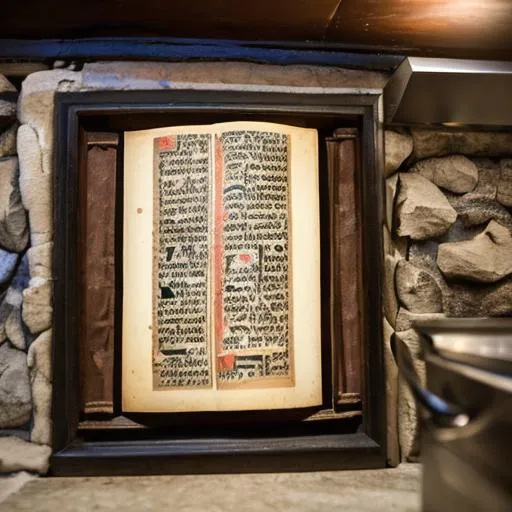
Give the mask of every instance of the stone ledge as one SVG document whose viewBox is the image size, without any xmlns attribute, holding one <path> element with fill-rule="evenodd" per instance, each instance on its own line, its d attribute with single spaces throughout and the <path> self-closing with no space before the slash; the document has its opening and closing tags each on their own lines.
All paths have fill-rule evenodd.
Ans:
<svg viewBox="0 0 512 512">
<path fill-rule="evenodd" d="M 82 89 L 138 90 L 151 89 L 167 89 L 211 85 L 221 89 L 225 86 L 231 85 L 248 86 L 252 85 L 293 88 L 383 88 L 390 74 L 367 71 L 362 71 L 329 67 L 296 65 L 284 66 L 237 62 L 168 63 L 156 62 L 98 62 L 85 65 L 82 72 Z"/>
<path fill-rule="evenodd" d="M 0 506 L 5 510 L 52 512 L 56 510 L 63 512 L 130 510 L 144 511 L 181 510 L 190 512 L 219 511 L 273 512 L 279 510 L 329 512 L 336 510 L 366 512 L 412 512 L 420 510 L 420 482 L 421 466 L 417 464 L 403 464 L 394 469 L 303 473 L 218 475 L 194 475 L 139 477 L 103 477 L 38 479 L 28 483 L 16 494 L 12 495 Z"/>
</svg>

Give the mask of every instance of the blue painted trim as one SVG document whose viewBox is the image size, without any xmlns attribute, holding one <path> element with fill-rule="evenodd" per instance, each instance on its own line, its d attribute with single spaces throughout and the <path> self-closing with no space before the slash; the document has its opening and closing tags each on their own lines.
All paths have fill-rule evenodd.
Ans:
<svg viewBox="0 0 512 512">
<path fill-rule="evenodd" d="M 294 42 L 287 43 L 275 42 L 253 42 L 160 38 L 88 38 L 86 39 L 48 39 L 34 40 L 0 39 L 0 59 L 27 59 L 34 60 L 57 59 L 68 60 L 121 59 L 125 60 L 132 59 L 180 61 L 193 60 L 235 60 L 259 62 L 282 65 L 298 64 L 335 66 L 358 69 L 385 71 L 393 71 L 405 57 L 398 55 L 371 53 L 359 53 L 352 51 L 346 51 L 341 47 L 327 43 L 313 42 L 308 43 Z"/>
</svg>

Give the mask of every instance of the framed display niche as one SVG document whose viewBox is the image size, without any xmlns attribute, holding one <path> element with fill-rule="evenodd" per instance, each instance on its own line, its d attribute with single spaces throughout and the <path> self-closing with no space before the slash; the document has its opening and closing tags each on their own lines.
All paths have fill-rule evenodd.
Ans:
<svg viewBox="0 0 512 512">
<path fill-rule="evenodd" d="M 283 471 L 383 467 L 386 462 L 385 380 L 382 347 L 381 279 L 383 202 L 381 102 L 381 90 L 352 90 L 313 94 L 271 92 L 164 90 L 160 91 L 107 91 L 56 93 L 55 102 L 56 167 L 54 197 L 55 238 L 54 242 L 53 449 L 50 472 L 55 475 Z M 121 372 L 123 307 L 123 132 L 170 126 L 213 124 L 232 121 L 271 122 L 318 130 L 320 234 L 322 405 L 312 408 L 254 411 L 249 402 L 243 411 L 178 413 L 126 413 L 122 408 Z M 87 408 L 84 404 L 84 389 L 95 388 L 97 378 L 87 365 L 85 344 L 95 337 L 86 328 L 91 285 L 87 262 L 91 249 L 90 229 L 114 232 L 111 319 L 112 326 L 111 373 L 104 388 L 109 395 L 106 408 Z M 109 184 L 112 207 L 100 209 L 107 217 L 104 222 L 87 223 L 94 211 L 95 184 L 87 151 L 91 145 L 117 149 L 102 172 Z M 348 223 L 353 229 L 345 236 Z"/>
</svg>

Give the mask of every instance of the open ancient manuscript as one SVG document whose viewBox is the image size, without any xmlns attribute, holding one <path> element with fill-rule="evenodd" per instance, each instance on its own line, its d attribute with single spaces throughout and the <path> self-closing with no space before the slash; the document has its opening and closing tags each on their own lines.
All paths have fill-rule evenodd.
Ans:
<svg viewBox="0 0 512 512">
<path fill-rule="evenodd" d="M 128 412 L 166 412 L 280 409 L 321 405 L 321 393 L 318 153 L 317 130 L 260 122 L 234 122 L 203 126 L 181 126 L 125 133 L 122 382 L 123 409 Z"/>
</svg>

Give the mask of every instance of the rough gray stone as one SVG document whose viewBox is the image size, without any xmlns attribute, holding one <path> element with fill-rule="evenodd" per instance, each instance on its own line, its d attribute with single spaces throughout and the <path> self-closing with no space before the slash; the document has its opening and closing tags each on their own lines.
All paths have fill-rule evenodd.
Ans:
<svg viewBox="0 0 512 512">
<path fill-rule="evenodd" d="M 407 237 L 402 237 L 396 236 L 398 237 L 393 237 L 394 253 L 396 257 L 400 257 L 402 259 L 406 259 L 408 253 L 410 241 Z"/>
<path fill-rule="evenodd" d="M 29 285 L 30 278 L 27 253 L 25 253 L 22 258 L 17 268 L 16 273 L 11 283 L 11 287 L 12 287 L 21 292 Z"/>
<path fill-rule="evenodd" d="M 417 461 L 420 450 L 420 425 L 416 403 L 403 376 L 399 374 L 398 383 L 398 409 L 399 441 L 402 461 Z M 425 385 L 426 378 L 425 363 L 420 360 L 420 339 L 418 333 L 413 329 L 405 331 L 397 332 L 398 337 L 407 345 L 412 357 L 416 371 L 423 385 Z"/>
<path fill-rule="evenodd" d="M 26 350 L 27 346 L 31 343 L 33 337 L 29 331 L 24 326 L 22 320 L 21 310 L 23 298 L 22 292 L 27 287 L 29 282 L 28 267 L 28 258 L 26 253 L 21 260 L 17 268 L 16 273 L 7 292 L 3 307 L 6 307 L 5 331 L 8 338 L 15 347 L 21 350 Z"/>
<path fill-rule="evenodd" d="M 405 331 L 413 328 L 414 323 L 418 321 L 432 320 L 436 320 L 446 318 L 446 315 L 442 313 L 415 313 L 410 311 L 405 308 L 401 307 L 398 312 L 395 329 L 398 331 Z"/>
<path fill-rule="evenodd" d="M 461 154 L 470 156 L 497 157 L 512 155 L 512 133 L 504 132 L 495 132 L 457 131 L 451 130 L 443 131 L 423 129 L 412 129 L 411 133 L 414 145 L 414 153 L 416 158 L 421 159 L 437 156 L 443 156 L 451 154 Z"/>
<path fill-rule="evenodd" d="M 512 316 L 512 278 L 508 277 L 490 285 L 483 285 L 475 283 L 468 284 L 456 283 L 452 283 L 444 294 L 444 306 L 447 316 L 452 317 L 493 317 Z"/>
<path fill-rule="evenodd" d="M 436 262 L 438 247 L 439 243 L 435 240 L 428 240 L 412 241 L 409 248 L 408 262 L 420 268 L 426 268 L 430 273 L 437 267 Z"/>
<path fill-rule="evenodd" d="M 6 317 L 4 325 L 5 329 L 5 334 L 13 346 L 20 350 L 26 350 L 27 342 L 22 324 L 21 314 L 22 292 L 12 285 L 8 290 L 2 307 L 6 309 Z"/>
<path fill-rule="evenodd" d="M 15 86 L 7 79 L 4 75 L 0 74 L 0 92 L 15 92 L 16 90 Z"/>
<path fill-rule="evenodd" d="M 11 252 L 20 252 L 24 250 L 28 241 L 28 233 L 27 216 L 21 200 L 20 190 L 18 184 L 18 161 L 16 157 L 7 157 L 0 159 L 0 246 Z"/>
<path fill-rule="evenodd" d="M 434 240 L 425 240 L 421 241 L 414 241 L 410 243 L 407 260 L 414 266 L 425 270 L 435 278 L 441 288 L 443 288 L 444 283 L 444 279 L 436 263 L 438 248 L 438 242 Z"/>
<path fill-rule="evenodd" d="M 414 241 L 410 243 L 408 254 L 408 261 L 416 267 L 427 271 L 436 281 L 442 293 L 443 299 L 443 313 L 447 314 L 447 316 L 451 316 L 446 309 L 445 302 L 446 296 L 449 291 L 448 285 L 436 262 L 438 247 L 438 243 L 434 240 L 426 240 L 424 241 Z"/>
<path fill-rule="evenodd" d="M 10 347 L 8 343 L 3 343 L 0 347 L 0 428 L 14 428 L 22 426 L 30 419 L 32 408 L 30 388 L 26 354 L 16 349 Z"/>
<path fill-rule="evenodd" d="M 384 274 L 383 301 L 383 308 L 385 317 L 391 326 L 394 327 L 398 310 L 398 302 L 395 287 L 395 272 L 399 259 L 392 255 L 385 255 Z"/>
<path fill-rule="evenodd" d="M 387 461 L 390 466 L 396 466 L 400 461 L 400 451 L 398 437 L 398 369 L 393 355 L 391 349 L 390 340 L 394 330 L 384 317 L 383 321 L 384 349 L 384 359 L 386 379 L 386 405 L 387 449 Z"/>
<path fill-rule="evenodd" d="M 481 302 L 484 291 L 481 286 L 470 286 L 458 283 L 450 283 L 443 295 L 443 307 L 445 312 L 448 317 L 456 317 L 460 318 L 469 317 L 492 316 L 494 315 L 483 315 L 480 313 L 481 309 Z"/>
<path fill-rule="evenodd" d="M 0 126 L 3 127 L 10 124 L 15 120 L 16 116 L 16 103 L 9 101 L 0 99 Z"/>
<path fill-rule="evenodd" d="M 478 178 L 478 183 L 472 193 L 477 197 L 485 197 L 494 200 L 496 197 L 498 184 L 500 177 L 500 165 L 487 158 L 475 158 L 473 161 L 477 167 L 479 175 Z"/>
<path fill-rule="evenodd" d="M 396 193 L 398 188 L 398 175 L 396 174 L 386 179 L 385 193 L 386 195 L 386 224 L 391 233 L 393 226 L 394 210 Z"/>
<path fill-rule="evenodd" d="M 21 304 L 16 307 L 13 306 L 5 323 L 5 332 L 7 337 L 14 347 L 20 350 L 26 350 L 27 346 L 27 341 L 25 336 L 22 323 L 21 308 Z M 12 289 L 8 290 L 12 292 Z"/>
<path fill-rule="evenodd" d="M 23 301 L 22 292 L 14 286 L 11 286 L 7 291 L 5 301 L 10 305 L 17 308 L 21 307 L 22 301 Z"/>
<path fill-rule="evenodd" d="M 435 240 L 438 244 L 449 242 L 454 242 L 470 240 L 479 234 L 485 229 L 486 225 L 477 225 L 471 226 L 465 225 L 463 221 L 457 217 L 456 221 L 444 235 Z"/>
<path fill-rule="evenodd" d="M 384 255 L 393 255 L 394 253 L 394 248 L 392 239 L 390 231 L 385 224 L 382 226 L 383 238 L 383 249 Z"/>
<path fill-rule="evenodd" d="M 51 445 L 51 432 L 52 428 L 51 415 L 51 351 L 52 331 L 48 330 L 39 335 L 29 348 L 27 360 L 29 371 L 33 404 L 33 424 L 31 432 L 31 441 L 47 445 Z"/>
<path fill-rule="evenodd" d="M 50 328 L 51 324 L 52 314 L 51 296 L 52 292 L 51 281 L 40 277 L 35 277 L 30 280 L 29 287 L 23 291 L 23 296 L 22 317 L 25 324 L 34 335 Z"/>
<path fill-rule="evenodd" d="M 508 278 L 497 283 L 493 286 L 485 289 L 476 300 L 479 307 L 478 312 L 478 316 L 500 317 L 501 316 L 512 316 L 512 279 Z"/>
<path fill-rule="evenodd" d="M 437 264 L 445 276 L 452 279 L 465 279 L 478 282 L 488 283 L 495 282 L 512 273 L 512 234 L 509 229 L 492 220 L 483 232 L 470 240 L 440 244 L 438 249 Z"/>
<path fill-rule="evenodd" d="M 398 263 L 395 276 L 397 293 L 400 301 L 404 306 L 412 312 L 419 313 L 437 313 L 442 312 L 442 291 L 433 276 L 425 270 L 416 267 L 407 261 L 403 260 Z"/>
<path fill-rule="evenodd" d="M 411 173 L 400 173 L 399 180 L 399 191 L 396 203 L 397 213 L 399 223 L 397 231 L 400 236 L 408 236 L 415 240 L 420 240 L 438 237 L 445 233 L 456 220 L 457 214 L 437 186 L 419 174 Z"/>
<path fill-rule="evenodd" d="M 489 220 L 493 219 L 512 230 L 512 216 L 505 207 L 501 205 L 495 200 L 486 196 L 472 192 L 461 196 L 452 195 L 452 194 L 447 195 L 448 200 L 457 213 L 460 220 L 464 226 L 469 227 L 476 226 L 487 223 Z"/>
<path fill-rule="evenodd" d="M 29 212 L 31 245 L 36 246 L 50 241 L 53 236 L 52 207 L 52 199 L 51 176 L 43 171 L 40 146 L 35 130 L 27 125 L 21 125 L 18 131 L 17 142 L 20 166 L 20 187 L 23 203 Z"/>
<path fill-rule="evenodd" d="M 410 244 L 408 256 L 409 262 L 419 268 L 427 270 L 435 279 L 442 291 L 443 299 L 443 311 L 447 317 L 489 317 L 512 315 L 512 278 L 506 278 L 494 284 L 485 284 L 470 282 L 446 282 L 436 262 L 437 256 L 438 244 L 432 240 L 416 241 Z M 399 311 L 396 327 L 398 331 L 398 324 L 404 320 Z M 483 300 L 489 295 L 489 300 Z"/>
<path fill-rule="evenodd" d="M 48 242 L 34 247 L 30 247 L 27 252 L 28 259 L 31 277 L 40 277 L 48 279 L 52 277 L 51 263 L 53 243 L 52 242 Z"/>
<path fill-rule="evenodd" d="M 497 200 L 505 206 L 512 207 L 512 159 L 502 159 L 500 162 L 501 171 L 500 176 L 500 180 L 497 189 Z"/>
<path fill-rule="evenodd" d="M 9 252 L 4 250 L 0 248 L 0 285 L 7 283 L 11 278 L 14 272 L 18 258 L 18 254 Z"/>
<path fill-rule="evenodd" d="M 420 453 L 420 426 L 416 404 L 409 388 L 403 376 L 399 373 L 398 380 L 398 415 L 399 435 L 400 453 L 402 462 L 418 462 Z"/>
<path fill-rule="evenodd" d="M 412 152 L 413 146 L 412 137 L 392 131 L 386 129 L 385 134 L 385 177 L 389 176 L 394 173 Z"/>
<path fill-rule="evenodd" d="M 49 458 L 51 454 L 51 447 L 28 442 L 16 437 L 0 437 L 0 472 L 7 473 L 25 470 L 44 474 L 48 471 L 49 465 Z"/>
<path fill-rule="evenodd" d="M 0 133 L 0 158 L 8 156 L 12 156 L 16 154 L 16 136 L 18 125 L 16 122 L 9 127 Z"/>
<path fill-rule="evenodd" d="M 3 291 L 0 291 L 0 345 L 6 341 L 7 337 L 5 328 L 5 324 L 10 312 L 10 306 L 5 303 L 5 298 L 7 293 L 7 289 Z"/>
<path fill-rule="evenodd" d="M 18 118 L 21 124 L 29 125 L 36 133 L 37 146 L 31 148 L 23 147 L 33 153 L 37 148 L 40 170 L 45 176 L 50 177 L 52 172 L 53 144 L 54 133 L 53 126 L 55 101 L 54 97 L 57 90 L 74 90 L 75 82 L 79 82 L 81 74 L 66 70 L 47 70 L 29 74 L 22 83 L 22 87 L 18 102 Z M 21 156 L 20 146 L 18 139 L 18 152 Z"/>
<path fill-rule="evenodd" d="M 383 238 L 384 254 L 392 256 L 399 259 L 404 259 L 407 257 L 408 245 L 408 239 L 403 237 L 392 236 L 390 231 L 385 224 L 383 227 Z"/>
<path fill-rule="evenodd" d="M 444 157 L 432 158 L 423 160 L 415 164 L 410 171 L 417 172 L 437 185 L 442 188 L 457 194 L 466 193 L 472 191 L 476 186 L 478 179 L 478 170 L 475 164 L 467 158 L 461 155 L 452 155 Z"/>
<path fill-rule="evenodd" d="M 9 288 L 0 295 L 0 343 L 4 341 L 8 338 L 12 345 L 21 350 L 25 350 L 27 345 L 31 340 L 31 334 L 23 328 L 21 318 L 22 291 L 29 283 L 27 258 L 26 253 L 19 263 Z"/>
</svg>

